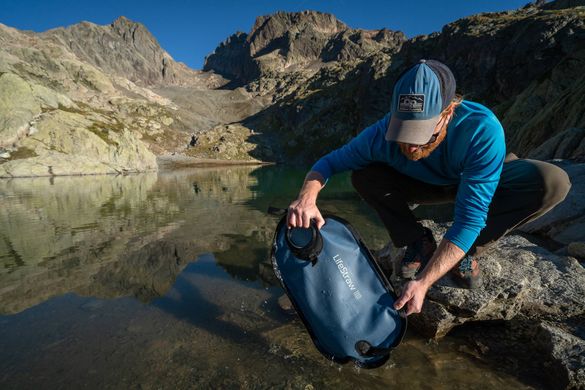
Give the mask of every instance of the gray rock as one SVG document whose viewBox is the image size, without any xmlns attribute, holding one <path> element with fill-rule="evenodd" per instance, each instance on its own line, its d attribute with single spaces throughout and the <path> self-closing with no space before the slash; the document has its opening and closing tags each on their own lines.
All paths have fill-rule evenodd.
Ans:
<svg viewBox="0 0 585 390">
<path fill-rule="evenodd" d="M 502 320 L 510 320 L 519 315 L 529 318 L 552 318 L 556 320 L 585 315 L 585 269 L 573 258 L 556 255 L 520 236 L 512 235 L 500 239 L 488 252 L 478 259 L 481 269 L 484 282 L 481 288 L 473 290 L 457 288 L 450 276 L 446 275 L 429 290 L 422 313 L 409 318 L 412 325 L 428 337 L 442 337 L 455 327 L 469 321 Z M 400 287 L 406 282 L 398 278 L 395 273 L 392 279 L 394 284 Z M 426 220 L 425 225 L 433 227 L 434 232 L 444 229 Z M 393 258 L 394 268 L 401 257 L 397 250 Z"/>
<path fill-rule="evenodd" d="M 25 138 L 22 142 L 22 149 L 31 151 L 23 158 L 14 158 L 0 165 L 0 178 L 43 176 L 98 174 L 110 174 L 134 172 L 140 172 L 157 169 L 156 157 L 138 138 L 136 133 L 123 129 L 116 131 L 108 131 L 105 122 L 94 122 L 88 118 L 76 113 L 56 110 L 49 115 L 45 115 L 38 124 L 38 132 L 32 137 Z M 100 124 L 105 127 L 105 132 L 95 124 Z M 68 129 L 68 131 L 55 131 L 55 129 Z"/>
<path fill-rule="evenodd" d="M 560 326 L 556 324 L 548 322 L 543 322 L 538 325 L 535 339 L 540 349 L 548 360 L 550 367 L 547 371 L 552 377 L 551 382 L 555 384 L 554 388 L 579 389 L 585 388 L 585 340 Z"/>
<path fill-rule="evenodd" d="M 143 25 L 121 16 L 109 25 L 102 26 L 87 22 L 82 22 L 66 28 L 56 28 L 40 34 L 42 38 L 67 47 L 82 61 L 98 68 L 109 74 L 114 74 L 128 79 L 133 82 L 144 85 L 163 84 L 187 84 L 194 79 L 196 72 L 183 64 L 174 61 L 170 55 L 160 47 L 157 41 Z"/>
<path fill-rule="evenodd" d="M 585 129 L 574 128 L 570 128 L 559 133 L 545 142 L 539 147 L 531 151 L 528 155 L 529 158 L 543 160 L 570 158 L 579 158 L 585 155 Z"/>
<path fill-rule="evenodd" d="M 450 276 L 446 275 L 429 290 L 421 313 L 409 316 L 409 325 L 425 336 L 432 338 L 442 338 L 454 328 L 467 323 L 502 321 L 513 324 L 518 336 L 530 340 L 530 345 L 524 346 L 529 350 L 543 353 L 541 358 L 549 362 L 547 370 L 563 384 L 557 388 L 578 388 L 583 384 L 585 340 L 579 328 L 572 325 L 575 321 L 585 324 L 585 269 L 575 258 L 556 255 L 518 235 L 511 235 L 501 239 L 478 259 L 484 282 L 482 287 L 474 290 L 457 288 Z M 391 258 L 394 268 L 398 267 L 401 252 L 390 245 L 385 248 L 386 256 Z M 446 227 L 424 220 L 426 226 L 431 227 L 437 237 L 441 236 Z M 406 281 L 399 278 L 394 274 L 391 279 L 399 291 Z M 513 343 L 514 336 L 510 340 L 502 338 L 501 343 Z"/>
</svg>

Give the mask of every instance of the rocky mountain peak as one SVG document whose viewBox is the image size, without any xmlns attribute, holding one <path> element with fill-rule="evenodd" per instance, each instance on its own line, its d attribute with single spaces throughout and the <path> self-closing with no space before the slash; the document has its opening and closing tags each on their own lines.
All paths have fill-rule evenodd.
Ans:
<svg viewBox="0 0 585 390">
<path fill-rule="evenodd" d="M 125 78 L 142 85 L 169 84 L 179 84 L 188 82 L 191 71 L 185 65 L 175 62 L 143 24 L 130 20 L 122 15 L 110 24 L 103 26 L 88 22 L 83 22 L 64 28 L 58 28 L 43 32 L 40 36 L 53 42 L 65 46 L 75 54 L 79 60 L 91 64 L 107 73 Z"/>
<path fill-rule="evenodd" d="M 249 34 L 239 33 L 233 35 L 219 45 L 205 60 L 204 70 L 213 70 L 218 73 L 243 82 L 251 81 L 264 75 L 308 68 L 319 68 L 322 64 L 332 61 L 348 61 L 363 58 L 375 51 L 385 50 L 396 51 L 406 39 L 403 33 L 389 30 L 365 30 L 353 29 L 337 19 L 334 15 L 315 11 L 304 11 L 302 12 L 282 12 L 258 17 Z"/>
<path fill-rule="evenodd" d="M 139 50 L 146 48 L 148 46 L 157 50 L 163 51 L 154 37 L 143 24 L 132 21 L 124 16 L 120 16 L 114 21 L 110 25 L 112 32 L 120 36 L 125 41 L 134 45 Z"/>
<path fill-rule="evenodd" d="M 270 15 L 261 16 L 257 18 L 248 39 L 250 43 L 251 55 L 256 56 L 276 41 L 293 39 L 302 34 L 304 38 L 327 37 L 342 31 L 349 29 L 349 27 L 336 19 L 335 15 L 314 11 L 305 11 L 301 12 L 280 12 Z"/>
</svg>

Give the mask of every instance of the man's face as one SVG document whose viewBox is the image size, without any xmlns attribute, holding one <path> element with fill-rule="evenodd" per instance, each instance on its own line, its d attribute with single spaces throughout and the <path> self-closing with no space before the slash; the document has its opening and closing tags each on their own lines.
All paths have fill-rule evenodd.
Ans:
<svg viewBox="0 0 585 390">
<path fill-rule="evenodd" d="M 402 153 L 409 159 L 413 161 L 417 161 L 430 155 L 441 143 L 445 139 L 447 132 L 447 126 L 452 115 L 441 115 L 440 119 L 436 126 L 430 142 L 424 145 L 415 145 L 397 142 Z"/>
</svg>

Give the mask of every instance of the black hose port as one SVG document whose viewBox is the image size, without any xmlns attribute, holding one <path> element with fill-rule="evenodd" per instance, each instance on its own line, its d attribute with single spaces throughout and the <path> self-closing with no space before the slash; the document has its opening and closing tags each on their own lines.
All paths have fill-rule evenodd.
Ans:
<svg viewBox="0 0 585 390">
<path fill-rule="evenodd" d="M 323 248 L 323 240 L 322 236 L 314 222 L 313 222 L 309 228 L 297 227 L 289 229 L 286 234 L 286 241 L 292 253 L 298 258 L 306 261 L 310 261 L 314 267 Z"/>
</svg>

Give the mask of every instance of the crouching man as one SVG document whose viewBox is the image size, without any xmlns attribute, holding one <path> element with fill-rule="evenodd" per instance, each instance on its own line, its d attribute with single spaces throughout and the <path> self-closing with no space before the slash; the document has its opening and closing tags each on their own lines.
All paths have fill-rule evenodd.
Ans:
<svg viewBox="0 0 585 390">
<path fill-rule="evenodd" d="M 477 258 L 486 247 L 514 228 L 541 216 L 564 199 L 571 186 L 568 176 L 562 169 L 546 162 L 517 158 L 512 154 L 507 156 L 503 128 L 494 114 L 483 105 L 465 100 L 455 94 L 455 77 L 447 66 L 435 60 L 422 60 L 401 75 L 394 87 L 390 111 L 385 117 L 365 129 L 348 143 L 318 160 L 307 175 L 298 197 L 289 207 L 287 220 L 289 227 L 308 227 L 313 218 L 320 228 L 325 222 L 316 205 L 318 193 L 333 174 L 351 169 L 353 186 L 368 204 L 376 210 L 396 247 L 407 247 L 400 264 L 401 277 L 409 279 L 395 305 L 396 309 L 406 308 L 407 315 L 420 312 L 427 290 L 447 272 L 451 272 L 462 288 L 475 288 L 481 286 L 481 273 Z M 431 231 L 417 223 L 408 203 L 429 204 L 454 202 L 454 221 L 437 247 Z"/>
</svg>

